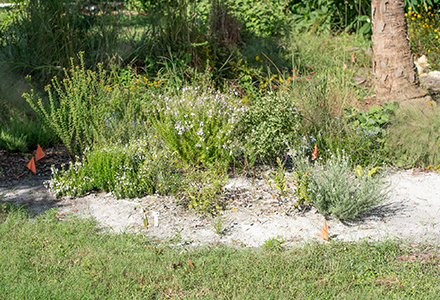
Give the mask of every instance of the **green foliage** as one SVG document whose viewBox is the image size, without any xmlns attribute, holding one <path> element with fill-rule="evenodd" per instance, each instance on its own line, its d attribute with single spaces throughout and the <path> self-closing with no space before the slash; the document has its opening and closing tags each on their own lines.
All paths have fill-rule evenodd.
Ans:
<svg viewBox="0 0 440 300">
<path fill-rule="evenodd" d="M 297 131 L 300 126 L 300 119 L 297 109 L 293 100 L 289 94 L 284 92 L 269 92 L 268 94 L 253 101 L 244 115 L 242 120 L 239 134 L 247 149 L 252 156 L 271 161 L 284 152 L 287 147 L 286 144 L 292 142 L 298 135 Z"/>
<path fill-rule="evenodd" d="M 426 103 L 420 103 L 416 104 L 406 104 L 397 110 L 394 117 L 392 117 L 388 135 L 387 143 L 390 149 L 389 158 L 400 167 L 425 167 L 430 165 L 437 166 L 440 162 L 440 109 L 436 106 L 431 106 Z"/>
<path fill-rule="evenodd" d="M 207 166 L 217 161 L 220 161 L 226 164 L 231 161 L 235 145 L 233 142 L 232 134 L 237 123 L 240 119 L 245 109 L 238 99 L 231 92 L 227 94 L 213 91 L 209 89 L 203 90 L 198 87 L 184 87 L 175 96 L 169 95 L 158 95 L 155 99 L 157 109 L 156 112 L 156 120 L 154 125 L 159 135 L 169 147 L 177 152 L 182 160 L 188 163 L 199 164 Z"/>
<path fill-rule="evenodd" d="M 353 218 L 369 210 L 388 199 L 390 192 L 389 186 L 381 176 L 355 176 L 354 168 L 349 157 L 342 153 L 337 152 L 324 165 L 318 162 L 311 171 L 309 178 L 310 198 L 313 204 L 321 214 L 330 213 L 339 219 L 348 219 Z"/>
<path fill-rule="evenodd" d="M 297 208 L 301 205 L 310 203 L 310 187 L 309 189 L 310 173 L 313 167 L 310 163 L 308 159 L 304 154 L 305 153 L 299 152 L 301 153 L 291 153 L 290 156 L 293 162 L 293 174 L 295 185 L 294 192 L 298 199 L 298 200 L 295 204 L 295 208 Z"/>
<path fill-rule="evenodd" d="M 292 13 L 292 23 L 293 30 L 301 31 L 328 32 L 336 30 L 354 31 L 363 35 L 371 33 L 371 26 L 368 20 L 371 12 L 370 1 L 365 0 L 355 1 L 331 0 L 315 0 L 311 1 L 303 0 L 290 0 L 287 7 Z"/>
<path fill-rule="evenodd" d="M 280 197 L 284 197 L 287 196 L 288 191 L 288 187 L 286 183 L 287 182 L 286 177 L 285 163 L 278 157 L 277 158 L 277 163 L 278 167 L 276 171 L 271 171 L 270 174 L 273 178 L 274 184 L 275 182 L 274 187 L 278 190 L 279 194 Z M 269 186 L 272 186 L 272 179 L 269 178 L 269 175 L 266 175 L 269 183 Z"/>
<path fill-rule="evenodd" d="M 408 28 L 408 37 L 411 43 L 413 53 L 420 56 L 424 54 L 427 56 L 433 68 L 438 70 L 440 66 L 440 49 L 439 51 L 440 43 L 440 17 L 437 11 L 432 6 L 425 3 L 424 5 L 412 6 L 407 6 L 407 13 L 406 13 Z"/>
<path fill-rule="evenodd" d="M 104 120 L 108 109 L 107 105 L 112 102 L 112 98 L 117 95 L 108 88 L 108 79 L 105 71 L 100 66 L 97 73 L 85 69 L 82 53 L 80 56 L 81 66 L 75 66 L 72 58 L 70 71 L 64 69 L 65 77 L 61 83 L 55 76 L 50 86 L 45 87 L 49 97 L 49 107 L 45 106 L 41 98 L 36 101 L 33 89 L 30 94 L 26 93 L 23 95 L 42 121 L 46 127 L 57 135 L 67 148 L 71 154 L 78 154 L 83 152 L 86 146 L 91 147 L 97 142 L 100 137 L 102 128 L 105 128 Z"/>
<path fill-rule="evenodd" d="M 52 168 L 52 178 L 47 184 L 48 189 L 57 196 L 67 195 L 78 196 L 95 189 L 111 192 L 118 198 L 132 197 L 140 197 L 150 194 L 166 194 L 176 191 L 179 174 L 173 172 L 177 161 L 175 155 L 161 144 L 159 140 L 150 136 L 142 139 L 132 140 L 128 145 L 115 144 L 102 147 L 98 147 L 93 150 L 88 149 L 84 154 L 83 161 L 71 162 L 68 169 L 57 170 Z"/>
<path fill-rule="evenodd" d="M 51 132 L 49 132 L 40 124 L 29 119 L 26 115 L 20 116 L 16 112 L 11 112 L 10 122 L 3 125 L 0 124 L 0 149 L 4 149 L 10 152 L 27 152 L 32 149 L 36 149 L 38 144 L 45 149 L 57 141 Z"/>
<path fill-rule="evenodd" d="M 220 210 L 215 213 L 213 219 L 212 217 L 211 225 L 214 232 L 219 235 L 225 235 L 226 224 L 224 223 L 226 222 L 225 218 L 223 214 L 223 211 Z M 213 209 L 214 211 L 216 210 L 214 209 Z"/>
<path fill-rule="evenodd" d="M 231 10 L 238 20 L 240 20 L 243 24 L 243 29 L 249 33 L 252 34 L 263 37 L 268 36 L 278 36 L 286 34 L 288 27 L 288 23 L 289 19 L 286 10 L 285 11 L 287 1 L 283 0 L 253 1 L 251 0 L 234 0 L 228 2 Z"/>
<path fill-rule="evenodd" d="M 274 237 L 269 239 L 268 239 L 264 242 L 263 247 L 266 251 L 273 252 L 279 252 L 283 250 L 284 250 L 283 244 L 287 241 L 281 237 Z"/>
<path fill-rule="evenodd" d="M 206 214 L 212 214 L 222 206 L 224 205 L 221 200 L 221 190 L 228 179 L 225 167 L 220 161 L 217 165 L 212 165 L 206 168 L 202 168 L 195 166 L 187 165 L 185 168 L 185 177 L 182 183 L 181 189 L 179 193 L 183 196 L 182 204 L 189 208 L 193 208 L 195 211 Z"/>
</svg>

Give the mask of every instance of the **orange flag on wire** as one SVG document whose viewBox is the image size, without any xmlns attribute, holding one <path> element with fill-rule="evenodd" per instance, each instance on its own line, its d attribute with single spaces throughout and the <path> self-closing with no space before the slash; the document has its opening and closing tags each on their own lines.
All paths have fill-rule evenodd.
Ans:
<svg viewBox="0 0 440 300">
<path fill-rule="evenodd" d="M 315 143 L 314 150 L 313 150 L 311 159 L 312 161 L 316 159 L 318 156 L 317 143 Z"/>
<path fill-rule="evenodd" d="M 326 220 L 324 220 L 324 224 L 322 230 L 320 234 L 317 233 L 317 235 L 323 238 L 324 240 L 329 241 L 327 226 Z"/>
<path fill-rule="evenodd" d="M 191 261 L 192 260 L 188 259 L 188 262 L 191 268 L 194 269 L 195 269 L 195 267 Z"/>
<path fill-rule="evenodd" d="M 35 174 L 36 174 L 36 168 L 34 158 L 33 156 L 30 161 L 27 165 L 28 168 Z"/>
<path fill-rule="evenodd" d="M 354 64 L 356 61 L 354 54 L 354 52 L 351 56 L 351 59 Z"/>
<path fill-rule="evenodd" d="M 44 157 L 45 155 L 45 154 L 39 144 L 38 145 L 36 154 L 35 159 L 37 161 Z"/>
</svg>

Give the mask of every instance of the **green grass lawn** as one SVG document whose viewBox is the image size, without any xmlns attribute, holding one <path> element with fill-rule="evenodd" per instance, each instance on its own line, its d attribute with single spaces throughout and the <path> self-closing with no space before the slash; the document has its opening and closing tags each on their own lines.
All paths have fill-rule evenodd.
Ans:
<svg viewBox="0 0 440 300">
<path fill-rule="evenodd" d="M 204 248 L 172 247 L 166 244 L 155 244 L 142 235 L 126 234 L 115 235 L 99 233 L 91 220 L 79 220 L 75 218 L 62 222 L 55 217 L 55 211 L 51 210 L 35 220 L 30 219 L 24 212 L 4 203 L 1 212 L 0 237 L 0 294 L 3 299 L 194 299 L 335 299 L 436 299 L 440 291 L 439 276 L 439 252 L 437 248 L 420 245 L 406 246 L 399 241 L 320 244 L 316 243 L 300 245 L 291 249 L 267 246 L 255 249 L 233 248 L 218 245 Z"/>
</svg>

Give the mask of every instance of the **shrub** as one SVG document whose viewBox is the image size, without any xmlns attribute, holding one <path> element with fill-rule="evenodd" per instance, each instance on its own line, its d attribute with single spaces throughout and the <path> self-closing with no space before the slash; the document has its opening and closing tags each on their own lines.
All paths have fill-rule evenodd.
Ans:
<svg viewBox="0 0 440 300">
<path fill-rule="evenodd" d="M 236 125 L 240 120 L 245 108 L 235 96 L 213 91 L 209 89 L 204 91 L 196 87 L 183 87 L 176 96 L 158 95 L 155 99 L 157 105 L 155 127 L 158 133 L 168 146 L 179 154 L 180 158 L 185 162 L 195 164 L 200 164 L 207 166 L 217 161 L 220 161 L 226 164 L 231 161 L 234 147 L 232 135 Z"/>
<path fill-rule="evenodd" d="M 408 37 L 411 43 L 413 53 L 417 54 L 419 56 L 426 54 L 433 68 L 438 70 L 440 65 L 439 55 L 440 40 L 439 42 L 440 34 L 439 30 L 440 22 L 440 17 L 437 11 L 429 5 L 423 5 L 413 6 L 410 2 L 407 8 L 407 13 L 404 14 L 407 18 L 408 30 Z"/>
<path fill-rule="evenodd" d="M 71 154 L 75 155 L 83 152 L 86 146 L 91 147 L 100 137 L 102 128 L 105 128 L 104 120 L 108 109 L 107 105 L 112 102 L 112 98 L 118 94 L 112 90 L 108 90 L 108 80 L 106 76 L 106 72 L 100 67 L 97 73 L 85 69 L 82 53 L 80 54 L 81 66 L 75 66 L 72 58 L 70 71 L 64 70 L 66 78 L 60 83 L 56 76 L 53 80 L 50 86 L 45 87 L 49 97 L 49 107 L 45 107 L 41 98 L 36 101 L 33 89 L 30 94 L 26 93 L 23 95 L 47 128 L 54 132 L 64 144 Z"/>
<path fill-rule="evenodd" d="M 289 94 L 284 92 L 271 92 L 264 96 L 256 99 L 251 103 L 250 108 L 246 111 L 240 124 L 239 136 L 244 142 L 247 149 L 252 155 L 266 160 L 273 161 L 276 156 L 283 154 L 287 147 L 287 144 L 292 142 L 298 135 L 299 123 L 301 119 L 298 114 L 298 110 Z"/>
<path fill-rule="evenodd" d="M 440 109 L 436 106 L 431 106 L 425 103 L 416 103 L 414 104 L 406 104 L 398 109 L 394 117 L 392 117 L 389 129 L 388 145 L 390 149 L 389 156 L 399 167 L 408 167 L 436 165 L 440 164 Z"/>
<path fill-rule="evenodd" d="M 111 192 L 118 198 L 129 197 L 140 197 L 150 194 L 167 194 L 176 190 L 179 175 L 173 171 L 177 161 L 174 154 L 168 149 L 156 138 L 149 136 L 142 139 L 133 140 L 127 145 L 114 144 L 104 147 L 98 147 L 94 150 L 88 149 L 84 154 L 83 160 L 70 164 L 68 169 L 57 170 L 52 167 L 53 178 L 45 184 L 57 196 L 67 195 L 78 196 L 95 189 Z"/>
<path fill-rule="evenodd" d="M 349 219 L 357 216 L 369 210 L 375 206 L 387 200 L 390 192 L 389 185 L 385 183 L 382 177 L 377 174 L 365 175 L 358 175 L 357 177 L 350 159 L 343 153 L 337 152 L 323 165 L 318 161 L 312 169 L 310 173 L 308 186 L 310 191 L 310 198 L 312 203 L 318 210 L 321 214 L 330 213 L 339 219 Z"/>
</svg>

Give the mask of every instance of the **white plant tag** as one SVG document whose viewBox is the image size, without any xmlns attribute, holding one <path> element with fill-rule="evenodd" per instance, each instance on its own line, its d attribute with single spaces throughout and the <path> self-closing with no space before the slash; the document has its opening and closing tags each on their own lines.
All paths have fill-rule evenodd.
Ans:
<svg viewBox="0 0 440 300">
<path fill-rule="evenodd" d="M 159 212 L 154 211 L 152 212 L 154 220 L 153 222 L 154 226 L 154 227 L 158 227 L 159 225 Z"/>
</svg>

